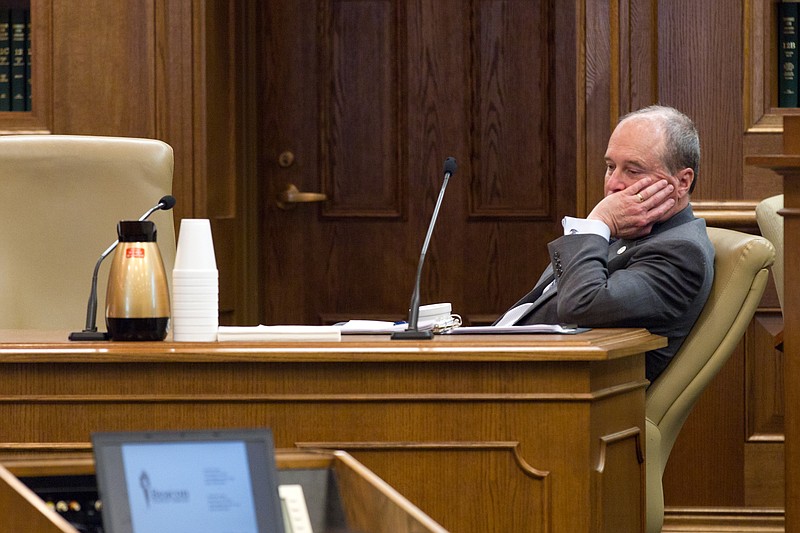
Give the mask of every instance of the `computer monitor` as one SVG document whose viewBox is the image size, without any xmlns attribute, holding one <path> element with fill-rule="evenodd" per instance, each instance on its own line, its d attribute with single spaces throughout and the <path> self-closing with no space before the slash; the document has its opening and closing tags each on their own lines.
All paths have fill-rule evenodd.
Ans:
<svg viewBox="0 0 800 533">
<path fill-rule="evenodd" d="M 277 481 L 272 434 L 269 429 L 227 429 L 202 431 L 105 432 L 92 435 L 99 495 L 102 502 L 103 527 L 106 533 L 284 533 Z"/>
</svg>

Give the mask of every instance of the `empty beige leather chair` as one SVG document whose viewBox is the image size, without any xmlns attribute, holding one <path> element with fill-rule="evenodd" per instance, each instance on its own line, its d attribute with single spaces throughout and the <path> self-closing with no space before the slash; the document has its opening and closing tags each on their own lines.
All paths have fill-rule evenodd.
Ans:
<svg viewBox="0 0 800 533">
<path fill-rule="evenodd" d="M 771 243 L 762 237 L 719 228 L 708 228 L 708 234 L 716 250 L 715 265 L 715 277 L 709 298 L 690 334 L 665 371 L 651 384 L 646 393 L 647 531 L 651 533 L 661 532 L 664 511 L 662 477 L 669 455 L 681 428 L 698 398 L 729 357 L 741 339 L 759 304 L 768 279 L 768 267 L 774 263 L 775 251 Z"/>
<path fill-rule="evenodd" d="M 784 271 L 783 234 L 783 217 L 777 213 L 784 207 L 784 195 L 782 194 L 767 198 L 758 203 L 756 207 L 756 219 L 762 235 L 770 241 L 775 246 L 776 252 L 775 262 L 772 267 L 772 271 L 781 310 L 783 309 L 783 299 L 784 293 L 783 289 Z"/>
<path fill-rule="evenodd" d="M 136 220 L 164 196 L 171 193 L 173 172 L 173 152 L 170 146 L 158 140 L 107 137 L 44 135 L 14 135 L 0 137 L 0 313 L 0 329 L 61 329 L 78 332 L 84 329 L 93 270 L 99 257 L 117 238 L 116 227 L 118 220 Z M 157 211 L 150 219 L 156 223 L 158 243 L 167 271 L 171 272 L 175 254 L 175 235 L 172 211 Z M 108 270 L 112 257 L 107 257 L 98 277 L 98 330 L 105 331 L 105 294 Z"/>
</svg>

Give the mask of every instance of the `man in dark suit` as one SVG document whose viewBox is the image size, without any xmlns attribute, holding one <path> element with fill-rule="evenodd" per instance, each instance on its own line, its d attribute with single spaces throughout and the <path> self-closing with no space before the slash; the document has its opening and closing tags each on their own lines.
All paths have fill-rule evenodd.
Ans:
<svg viewBox="0 0 800 533">
<path fill-rule="evenodd" d="M 699 137 L 691 120 L 674 108 L 652 106 L 623 116 L 610 138 L 606 153 L 605 196 L 584 219 L 564 217 L 564 235 L 548 244 L 550 264 L 533 289 L 497 321 L 495 325 L 547 323 L 554 324 L 565 323 L 588 327 L 641 327 L 668 338 L 668 346 L 646 353 L 646 376 L 652 382 L 664 369 L 677 351 L 699 315 L 709 294 L 713 278 L 714 249 L 707 236 L 705 221 L 694 217 L 689 199 L 698 174 L 700 155 Z"/>
</svg>

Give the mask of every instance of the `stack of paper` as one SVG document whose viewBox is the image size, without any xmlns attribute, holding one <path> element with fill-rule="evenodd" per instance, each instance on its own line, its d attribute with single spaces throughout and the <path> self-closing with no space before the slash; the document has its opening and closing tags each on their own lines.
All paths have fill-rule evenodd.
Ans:
<svg viewBox="0 0 800 533">
<path fill-rule="evenodd" d="M 218 341 L 249 341 L 253 342 L 262 341 L 341 341 L 341 329 L 335 326 L 282 325 L 269 326 L 263 325 L 256 326 L 219 326 L 217 337 Z"/>
</svg>

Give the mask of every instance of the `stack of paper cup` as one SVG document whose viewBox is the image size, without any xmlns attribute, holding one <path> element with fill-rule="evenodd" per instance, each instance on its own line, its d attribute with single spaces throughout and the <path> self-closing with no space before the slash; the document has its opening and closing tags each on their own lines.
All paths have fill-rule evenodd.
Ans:
<svg viewBox="0 0 800 533">
<path fill-rule="evenodd" d="M 219 295 L 218 284 L 218 274 L 209 219 L 183 219 L 181 222 L 172 280 L 172 324 L 173 340 L 181 342 L 204 342 L 217 340 Z"/>
</svg>

